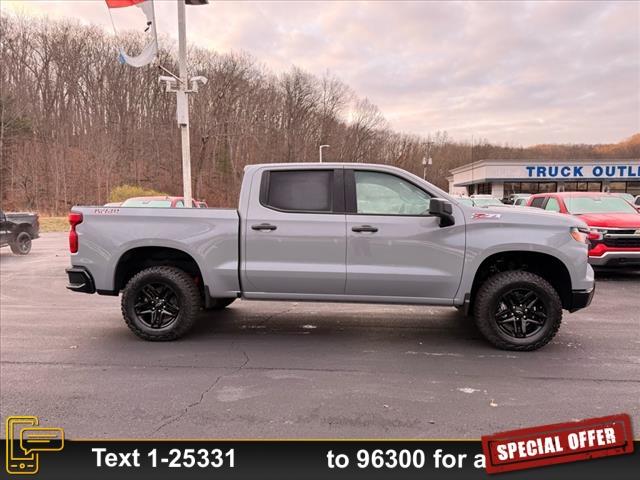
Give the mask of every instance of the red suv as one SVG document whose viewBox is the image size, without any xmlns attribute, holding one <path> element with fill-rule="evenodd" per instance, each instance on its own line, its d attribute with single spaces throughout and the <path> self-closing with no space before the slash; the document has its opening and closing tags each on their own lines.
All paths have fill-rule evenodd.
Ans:
<svg viewBox="0 0 640 480">
<path fill-rule="evenodd" d="M 640 213 L 624 199 L 608 193 L 596 192 L 557 192 L 553 193 L 536 194 L 529 198 L 527 205 L 547 210 L 575 216 L 587 223 L 590 228 L 589 238 L 590 242 L 589 257 L 589 263 L 596 266 L 613 265 L 640 265 Z"/>
</svg>

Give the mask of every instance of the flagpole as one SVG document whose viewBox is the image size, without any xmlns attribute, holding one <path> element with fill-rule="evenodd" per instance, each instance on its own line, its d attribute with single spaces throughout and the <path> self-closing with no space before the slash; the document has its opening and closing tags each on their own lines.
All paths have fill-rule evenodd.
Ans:
<svg viewBox="0 0 640 480">
<path fill-rule="evenodd" d="M 192 187 L 191 170 L 190 145 L 188 98 L 187 94 L 188 86 L 187 59 L 185 5 L 185 0 L 177 0 L 178 20 L 178 35 L 179 47 L 178 52 L 179 74 L 180 80 L 178 83 L 178 89 L 176 93 L 177 103 L 177 118 L 181 133 L 182 160 L 183 180 L 183 197 L 185 208 L 192 208 Z"/>
</svg>

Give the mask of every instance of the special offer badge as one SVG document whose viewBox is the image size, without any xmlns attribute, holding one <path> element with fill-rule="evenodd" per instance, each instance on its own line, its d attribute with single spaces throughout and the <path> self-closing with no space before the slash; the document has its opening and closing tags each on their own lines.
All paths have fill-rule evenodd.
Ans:
<svg viewBox="0 0 640 480">
<path fill-rule="evenodd" d="M 486 461 L 486 471 L 491 474 L 590 459 L 607 456 L 633 453 L 633 439 L 630 418 L 626 413 L 610 416 L 504 432 L 482 437 L 482 446 Z"/>
</svg>

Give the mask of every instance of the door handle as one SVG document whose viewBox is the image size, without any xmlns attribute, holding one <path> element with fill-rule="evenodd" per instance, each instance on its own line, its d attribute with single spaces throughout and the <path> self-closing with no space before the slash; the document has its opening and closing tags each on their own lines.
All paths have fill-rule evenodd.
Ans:
<svg viewBox="0 0 640 480">
<path fill-rule="evenodd" d="M 264 223 L 260 224 L 253 225 L 250 227 L 254 230 L 260 231 L 264 230 L 268 231 L 272 231 L 277 229 L 277 226 L 266 223 Z"/>
<path fill-rule="evenodd" d="M 370 225 L 363 225 L 361 226 L 356 226 L 352 227 L 352 231 L 355 232 L 360 233 L 365 232 L 374 233 L 378 231 L 378 228 Z"/>
</svg>

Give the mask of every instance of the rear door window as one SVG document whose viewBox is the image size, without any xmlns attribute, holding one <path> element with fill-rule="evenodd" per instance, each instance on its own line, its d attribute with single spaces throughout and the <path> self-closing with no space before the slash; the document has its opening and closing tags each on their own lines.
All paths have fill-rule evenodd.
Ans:
<svg viewBox="0 0 640 480">
<path fill-rule="evenodd" d="M 299 171 L 270 171 L 268 177 L 268 185 L 263 204 L 268 207 L 289 212 L 330 213 L 332 209 L 333 170 L 301 170 Z"/>
<path fill-rule="evenodd" d="M 543 208 L 544 203 L 546 199 L 546 197 L 537 197 L 533 199 L 530 206 L 532 207 L 539 208 Z"/>
</svg>

